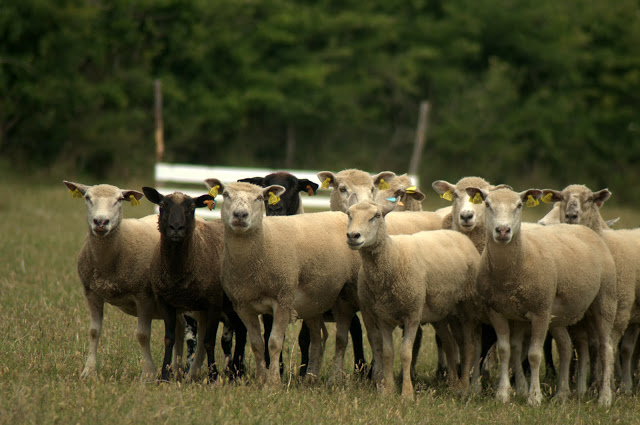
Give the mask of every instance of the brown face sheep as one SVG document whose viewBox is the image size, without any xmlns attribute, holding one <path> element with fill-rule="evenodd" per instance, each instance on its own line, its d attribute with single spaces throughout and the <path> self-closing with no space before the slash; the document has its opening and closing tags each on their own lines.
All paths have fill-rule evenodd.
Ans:
<svg viewBox="0 0 640 425">
<path fill-rule="evenodd" d="M 611 405 L 611 391 L 610 384 L 613 352 L 610 338 L 616 310 L 615 265 L 607 246 L 595 232 L 583 226 L 558 225 L 549 227 L 532 224 L 521 226 L 521 210 L 526 202 L 535 203 L 543 191 L 532 189 L 517 193 L 507 188 L 490 191 L 471 187 L 465 190 L 471 198 L 479 197 L 485 206 L 486 245 L 481 257 L 476 290 L 488 307 L 490 320 L 497 333 L 500 362 L 500 381 L 496 397 L 502 401 L 508 401 L 510 389 L 509 374 L 510 347 L 520 347 L 526 330 L 525 325 L 530 324 L 530 342 L 528 356 L 531 368 L 531 378 L 528 401 L 530 405 L 540 405 L 542 398 L 539 379 L 542 345 L 549 328 L 558 344 L 561 362 L 556 397 L 565 397 L 568 392 L 568 379 L 571 345 L 566 327 L 585 319 L 597 334 L 602 372 L 602 384 L 599 395 L 599 404 Z M 526 388 L 517 388 L 521 392 L 526 392 Z"/>
<path fill-rule="evenodd" d="M 280 382 L 278 363 L 287 324 L 296 317 L 303 318 L 309 327 L 311 341 L 308 374 L 318 376 L 322 354 L 321 339 L 322 316 L 325 311 L 332 309 L 340 334 L 346 335 L 354 311 L 341 302 L 340 295 L 346 282 L 356 282 L 360 259 L 344 245 L 343 236 L 346 232 L 347 218 L 343 213 L 330 212 L 278 217 L 264 217 L 264 198 L 281 196 L 285 188 L 276 185 L 262 188 L 246 183 L 230 183 L 226 186 L 216 179 L 207 179 L 209 187 L 217 186 L 223 195 L 222 220 L 225 227 L 223 252 L 222 285 L 248 330 L 252 349 L 256 362 L 256 372 L 260 381 L 266 377 L 269 386 Z M 259 314 L 272 314 L 273 327 L 269 342 L 271 366 L 267 377 L 264 358 L 264 342 L 260 333 Z M 335 361 L 335 368 L 343 368 Z"/>
</svg>

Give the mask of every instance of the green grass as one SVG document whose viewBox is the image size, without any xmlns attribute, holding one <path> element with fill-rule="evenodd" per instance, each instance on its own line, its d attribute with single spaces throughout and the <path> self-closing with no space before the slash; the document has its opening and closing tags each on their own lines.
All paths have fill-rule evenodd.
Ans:
<svg viewBox="0 0 640 425">
<path fill-rule="evenodd" d="M 516 399 L 505 405 L 494 402 L 492 390 L 467 400 L 434 380 L 435 354 L 431 327 L 425 327 L 427 336 L 419 358 L 415 402 L 406 402 L 398 395 L 384 398 L 370 385 L 349 375 L 337 385 L 329 386 L 327 382 L 330 360 L 333 354 L 333 341 L 329 338 L 320 383 L 311 387 L 292 377 L 291 372 L 299 362 L 299 352 L 295 344 L 299 323 L 290 325 L 285 356 L 287 368 L 281 389 L 274 391 L 263 390 L 253 380 L 253 357 L 247 347 L 249 376 L 240 383 L 203 384 L 199 382 L 144 384 L 137 382 L 140 371 L 140 349 L 134 337 L 135 319 L 110 306 L 105 307 L 105 319 L 98 354 L 98 377 L 84 381 L 78 379 L 88 349 L 88 313 L 76 271 L 76 257 L 86 234 L 84 202 L 72 198 L 59 180 L 41 183 L 8 178 L 0 188 L 0 369 L 0 424 L 29 423 L 299 423 L 365 423 L 369 424 L 418 423 L 492 424 L 497 423 L 555 424 L 578 423 L 637 423 L 640 417 L 640 404 L 637 396 L 617 396 L 610 409 L 599 408 L 593 397 L 558 404 L 546 399 L 540 408 L 529 408 L 523 400 Z M 153 355 L 157 366 L 161 363 L 162 323 L 154 322 L 152 338 Z M 639 216 L 633 210 L 620 208 L 605 215 L 608 219 L 619 215 L 625 223 L 637 223 Z M 126 216 L 141 216 L 153 211 L 150 202 L 144 202 L 141 207 L 124 206 Z M 545 381 L 544 387 L 549 394 L 554 383 Z M 353 362 L 350 350 L 345 365 Z M 399 357 L 396 353 L 396 374 L 399 370 Z M 126 187 L 139 188 L 141 182 Z"/>
</svg>

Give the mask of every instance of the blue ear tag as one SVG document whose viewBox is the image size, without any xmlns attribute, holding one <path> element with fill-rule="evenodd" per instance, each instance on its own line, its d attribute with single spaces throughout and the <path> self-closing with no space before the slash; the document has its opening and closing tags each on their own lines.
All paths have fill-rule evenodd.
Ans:
<svg viewBox="0 0 640 425">
<path fill-rule="evenodd" d="M 397 200 L 397 198 L 396 197 L 392 197 L 390 198 L 385 198 L 387 201 L 395 203 Z"/>
</svg>

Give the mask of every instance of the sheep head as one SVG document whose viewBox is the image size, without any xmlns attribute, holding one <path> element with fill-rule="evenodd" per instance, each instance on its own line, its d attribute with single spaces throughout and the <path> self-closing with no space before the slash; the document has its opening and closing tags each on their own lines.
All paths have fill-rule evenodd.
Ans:
<svg viewBox="0 0 640 425">
<path fill-rule="evenodd" d="M 236 233 L 244 233 L 248 231 L 257 230 L 261 225 L 263 216 L 265 212 L 265 200 L 274 199 L 280 197 L 285 191 L 284 187 L 277 185 L 273 185 L 263 188 L 250 183 L 240 182 L 236 182 L 225 185 L 217 179 L 214 178 L 205 180 L 205 184 L 211 189 L 218 187 L 218 193 L 222 193 L 223 201 L 221 212 L 221 218 L 226 228 Z"/>
<path fill-rule="evenodd" d="M 256 177 L 237 180 L 240 182 L 250 183 L 264 188 L 273 185 L 278 185 L 284 187 L 285 191 L 281 196 L 280 202 L 273 203 L 269 203 L 268 198 L 265 199 L 266 216 L 280 216 L 297 214 L 300 208 L 300 201 L 299 192 L 306 192 L 310 196 L 314 195 L 320 185 L 307 179 L 299 179 L 295 176 L 287 172 L 275 172 L 262 177 Z"/>
<path fill-rule="evenodd" d="M 370 200 L 365 200 L 357 203 L 357 197 L 355 194 L 350 197 L 350 206 L 347 212 L 348 217 L 347 244 L 352 250 L 356 250 L 377 244 L 382 238 L 386 237 L 386 228 L 384 220 L 385 216 L 394 209 L 395 205 L 390 205 L 387 203 L 382 206 Z"/>
<path fill-rule="evenodd" d="M 413 184 L 407 173 L 394 178 L 388 182 L 389 188 L 382 190 L 378 190 L 374 200 L 378 204 L 383 205 L 388 202 L 395 205 L 395 211 L 418 211 L 423 209 L 420 202 L 425 199 L 425 195 Z"/>
<path fill-rule="evenodd" d="M 469 233 L 478 225 L 482 225 L 484 222 L 485 206 L 481 204 L 474 204 L 465 190 L 469 187 L 474 187 L 489 190 L 491 189 L 491 185 L 483 179 L 478 177 L 465 177 L 458 181 L 455 185 L 443 180 L 433 181 L 432 186 L 437 193 L 443 198 L 453 202 L 452 211 L 452 228 L 465 233 Z"/>
<path fill-rule="evenodd" d="M 538 199 L 542 196 L 542 191 L 537 189 L 529 189 L 519 193 L 515 192 L 507 187 L 501 187 L 494 190 L 490 190 L 473 187 L 466 188 L 467 195 L 476 202 L 484 203 L 485 209 L 485 223 L 487 235 L 498 244 L 507 244 L 511 242 L 515 236 L 519 234 L 521 223 L 521 215 L 523 205 L 533 206 L 537 205 Z"/>
<path fill-rule="evenodd" d="M 143 191 L 145 195 L 150 201 L 159 206 L 159 211 L 158 228 L 162 237 L 174 243 L 181 242 L 193 234 L 195 227 L 195 209 L 207 206 L 206 202 L 214 199 L 208 194 L 193 198 L 181 192 L 176 192 L 166 195 L 162 195 L 155 189 L 151 187 L 143 187 Z"/>
<path fill-rule="evenodd" d="M 120 224 L 123 218 L 122 205 L 122 201 L 129 201 L 134 205 L 140 204 L 138 202 L 144 195 L 140 192 L 132 190 L 123 190 L 111 185 L 104 184 L 89 186 L 68 181 L 62 181 L 65 185 L 75 197 L 84 198 L 87 212 L 87 222 L 90 232 L 97 237 L 105 237 L 112 233 Z"/>
<path fill-rule="evenodd" d="M 607 189 L 603 189 L 597 192 L 593 192 L 584 185 L 570 185 L 561 191 L 548 189 L 544 190 L 542 199 L 546 202 L 558 202 L 560 210 L 558 216 L 560 222 L 571 224 L 583 224 L 591 227 L 601 221 L 599 209 L 604 203 L 611 196 L 611 192 Z"/>
<path fill-rule="evenodd" d="M 327 189 L 331 187 L 334 189 L 330 198 L 331 211 L 339 211 L 346 212 L 349 206 L 349 196 L 355 193 L 360 200 L 373 200 L 378 190 L 384 190 L 388 188 L 388 183 L 397 175 L 390 171 L 385 171 L 372 176 L 363 171 L 355 169 L 347 169 L 335 174 L 329 171 L 322 171 L 317 174 L 319 181 L 322 183 L 321 187 Z"/>
</svg>

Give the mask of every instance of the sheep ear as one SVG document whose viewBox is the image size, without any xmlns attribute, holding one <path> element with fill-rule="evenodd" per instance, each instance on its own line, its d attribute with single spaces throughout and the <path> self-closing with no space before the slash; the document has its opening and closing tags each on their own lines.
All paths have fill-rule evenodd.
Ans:
<svg viewBox="0 0 640 425">
<path fill-rule="evenodd" d="M 594 202 L 599 208 L 603 205 L 606 200 L 608 200 L 611 195 L 611 192 L 607 189 L 603 189 L 599 191 L 594 193 Z"/>
<path fill-rule="evenodd" d="M 612 228 L 620 218 L 619 216 L 618 218 L 612 219 L 606 221 L 606 225 L 610 228 Z"/>
<path fill-rule="evenodd" d="M 298 179 L 298 185 L 297 187 L 299 192 L 307 192 L 309 196 L 313 196 L 316 192 L 319 186 L 319 185 L 307 179 Z"/>
<path fill-rule="evenodd" d="M 562 194 L 562 192 L 555 190 L 549 189 L 545 189 L 543 190 L 542 191 L 542 195 L 540 199 L 541 200 L 545 203 L 550 204 L 548 203 L 553 203 L 562 201 L 564 198 Z"/>
<path fill-rule="evenodd" d="M 465 190 L 468 195 L 470 196 L 471 200 L 474 204 L 476 204 L 480 203 L 485 200 L 488 194 L 488 192 L 482 189 L 474 187 L 467 187 Z"/>
<path fill-rule="evenodd" d="M 388 182 L 392 180 L 392 179 L 396 177 L 396 173 L 389 171 L 384 171 L 372 176 L 372 179 L 375 187 L 379 190 L 384 190 L 388 188 Z"/>
<path fill-rule="evenodd" d="M 215 202 L 214 197 L 208 194 L 205 194 L 193 199 L 195 203 L 196 208 L 198 208 L 209 207 L 209 203 L 205 202 L 207 201 L 211 201 Z"/>
<path fill-rule="evenodd" d="M 263 187 L 264 185 L 264 177 L 251 177 L 253 178 L 249 178 L 239 179 L 238 182 L 243 182 L 252 184 Z"/>
<path fill-rule="evenodd" d="M 215 198 L 217 194 L 223 191 L 224 191 L 225 187 L 223 183 L 219 180 L 215 178 L 208 178 L 210 179 L 205 179 L 204 182 L 207 188 L 210 189 L 209 192 L 210 195 Z"/>
<path fill-rule="evenodd" d="M 349 197 L 348 199 L 348 203 L 349 207 L 350 207 L 358 203 L 358 198 L 356 193 L 352 193 Z"/>
<path fill-rule="evenodd" d="M 68 181 L 64 180 L 62 181 L 65 185 L 74 196 L 74 198 L 76 193 L 80 193 L 82 195 L 78 197 L 80 197 L 84 196 L 86 192 L 90 187 L 85 185 Z"/>
<path fill-rule="evenodd" d="M 280 201 L 280 196 L 287 190 L 283 186 L 277 185 L 272 185 L 263 189 L 262 193 L 264 198 L 267 199 L 270 204 L 274 204 Z"/>
<path fill-rule="evenodd" d="M 122 196 L 126 199 L 124 200 L 129 200 L 132 195 L 138 201 L 144 197 L 144 194 L 138 191 L 132 190 L 122 190 Z"/>
<path fill-rule="evenodd" d="M 329 187 L 334 187 L 334 189 L 337 185 L 336 177 L 332 172 L 328 171 L 322 171 L 316 174 L 318 178 L 321 183 L 321 188 L 325 189 L 329 189 Z"/>
<path fill-rule="evenodd" d="M 510 185 L 504 184 L 497 184 L 499 185 L 491 186 L 490 189 L 491 191 L 499 189 L 508 189 L 513 191 L 513 189 Z"/>
<path fill-rule="evenodd" d="M 538 189 L 529 189 L 519 193 L 521 199 L 527 207 L 534 207 L 539 205 L 539 200 L 542 195 L 543 191 Z"/>
<path fill-rule="evenodd" d="M 450 183 L 446 181 L 442 180 L 437 180 L 432 183 L 432 187 L 436 192 L 442 196 L 443 195 L 447 192 L 451 192 L 452 193 L 455 191 L 456 187 Z"/>
<path fill-rule="evenodd" d="M 157 205 L 161 203 L 164 198 L 164 196 L 160 194 L 157 190 L 151 187 L 143 187 L 142 190 L 143 190 L 144 196 L 146 196 L 149 201 Z"/>
<path fill-rule="evenodd" d="M 386 215 L 394 210 L 396 206 L 396 202 L 387 202 L 383 204 L 385 205 L 380 206 L 383 217 L 386 217 Z"/>
<path fill-rule="evenodd" d="M 406 191 L 407 196 L 412 198 L 419 202 L 423 201 L 426 197 L 424 193 L 423 193 L 418 189 L 417 188 L 412 191 L 408 190 L 412 188 L 408 188 Z"/>
</svg>

